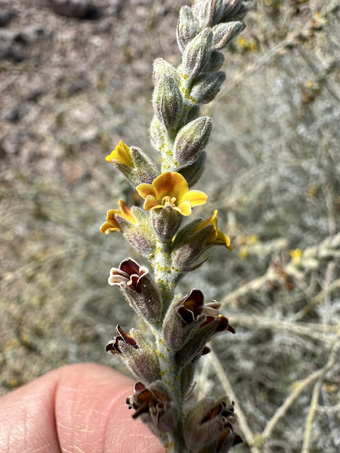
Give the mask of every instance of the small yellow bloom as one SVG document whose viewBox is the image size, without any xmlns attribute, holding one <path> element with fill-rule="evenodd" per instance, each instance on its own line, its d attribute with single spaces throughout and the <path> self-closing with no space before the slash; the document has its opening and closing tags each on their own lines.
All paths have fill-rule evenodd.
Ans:
<svg viewBox="0 0 340 453">
<path fill-rule="evenodd" d="M 176 172 L 165 172 L 159 176 L 150 184 L 139 184 L 136 188 L 141 197 L 145 200 L 144 205 L 144 209 L 148 211 L 156 209 L 161 209 L 170 206 L 176 211 L 185 216 L 190 216 L 192 207 L 205 204 L 207 199 L 207 195 L 201 191 L 189 190 L 188 184 L 185 178 L 180 174 Z"/>
<path fill-rule="evenodd" d="M 115 160 L 119 163 L 129 167 L 134 167 L 133 161 L 132 160 L 130 148 L 125 144 L 121 141 L 119 141 L 119 143 L 116 147 L 106 159 L 109 162 L 114 163 Z"/>
<path fill-rule="evenodd" d="M 218 212 L 219 211 L 215 210 L 212 216 L 206 220 L 199 223 L 197 227 L 195 228 L 194 233 L 210 225 L 214 227 L 207 241 L 209 243 L 219 245 L 224 245 L 228 250 L 232 251 L 232 247 L 230 243 L 230 238 L 218 229 Z"/>
<path fill-rule="evenodd" d="M 250 235 L 247 239 L 247 244 L 250 245 L 256 245 L 254 244 L 258 243 L 258 239 L 259 240 L 257 235 Z"/>
<path fill-rule="evenodd" d="M 290 255 L 293 261 L 294 266 L 295 265 L 298 265 L 300 263 L 302 255 L 302 250 L 300 249 L 290 250 Z"/>
<path fill-rule="evenodd" d="M 121 217 L 131 223 L 136 224 L 136 220 L 132 213 L 130 208 L 125 205 L 124 201 L 120 200 L 119 203 L 120 209 L 116 210 L 112 209 L 107 212 L 106 222 L 101 226 L 100 231 L 107 234 L 111 232 L 119 231 L 121 233 L 122 229 L 117 221 L 115 217 L 117 215 Z"/>
</svg>

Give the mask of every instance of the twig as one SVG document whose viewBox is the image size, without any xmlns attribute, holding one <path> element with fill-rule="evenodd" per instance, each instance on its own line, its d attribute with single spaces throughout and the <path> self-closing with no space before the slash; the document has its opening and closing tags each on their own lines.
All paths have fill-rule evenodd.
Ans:
<svg viewBox="0 0 340 453">
<path fill-rule="evenodd" d="M 303 39 L 308 31 L 313 30 L 314 25 L 312 20 L 307 22 L 300 30 L 293 32 L 287 36 L 287 38 L 280 42 L 271 49 L 265 54 L 257 60 L 257 62 L 247 69 L 241 73 L 239 78 L 231 85 L 225 90 L 220 98 L 223 101 L 230 93 L 234 93 L 235 88 L 239 85 L 243 83 L 246 79 L 252 75 L 259 69 L 263 66 L 267 64 L 271 59 L 280 53 L 283 49 L 288 48 L 295 45 L 299 40 Z M 323 17 L 327 18 L 338 11 L 340 7 L 338 0 L 334 0 L 328 7 L 321 11 Z"/>
<path fill-rule="evenodd" d="M 339 278 L 319 293 L 294 316 L 294 321 L 302 319 L 306 314 L 307 314 L 327 296 L 337 289 L 339 289 L 340 287 L 340 278 Z"/>
<path fill-rule="evenodd" d="M 306 421 L 305 432 L 303 444 L 302 449 L 302 453 L 309 453 L 309 449 L 312 438 L 313 428 L 313 423 L 317 409 L 318 409 L 318 404 L 320 393 L 322 382 L 321 378 L 319 381 L 317 381 L 314 387 L 310 407 Z"/>
<path fill-rule="evenodd" d="M 250 429 L 248 425 L 246 417 L 242 411 L 241 406 L 228 378 L 220 362 L 213 349 L 212 350 L 208 357 L 214 367 L 221 384 L 225 392 L 229 397 L 235 403 L 237 410 L 237 416 L 239 425 L 250 448 L 252 453 L 259 453 L 258 447 L 253 447 L 252 445 L 254 441 L 254 435 Z"/>
<path fill-rule="evenodd" d="M 314 372 L 303 380 L 296 383 L 292 392 L 284 402 L 277 410 L 273 416 L 269 421 L 266 426 L 263 432 L 261 437 L 266 441 L 270 437 L 277 424 L 286 414 L 288 410 L 305 389 L 311 384 L 317 380 L 322 378 L 332 367 L 335 363 L 337 351 L 340 345 L 337 341 L 339 337 L 339 333 L 334 340 L 333 347 L 328 361 L 326 365 L 322 368 Z"/>
<path fill-rule="evenodd" d="M 317 340 L 327 343 L 332 342 L 334 337 L 328 335 L 331 333 L 335 334 L 338 330 L 338 327 L 333 325 L 324 325 L 308 323 L 298 323 L 269 318 L 262 316 L 253 316 L 241 315 L 235 314 L 237 315 L 228 316 L 230 323 L 235 326 L 240 325 L 252 327 L 254 326 L 264 328 L 268 328 L 272 330 L 282 330 L 284 329 L 300 335 L 305 335 Z"/>
</svg>

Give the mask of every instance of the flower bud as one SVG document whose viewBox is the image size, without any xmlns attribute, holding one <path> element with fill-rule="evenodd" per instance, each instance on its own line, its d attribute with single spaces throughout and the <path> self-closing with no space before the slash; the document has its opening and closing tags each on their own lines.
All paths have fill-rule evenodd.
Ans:
<svg viewBox="0 0 340 453">
<path fill-rule="evenodd" d="M 174 145 L 174 161 L 180 165 L 188 164 L 196 160 L 208 141 L 212 127 L 212 119 L 209 117 L 200 117 L 181 128 L 176 137 Z"/>
<path fill-rule="evenodd" d="M 133 183 L 134 188 L 141 183 L 151 183 L 154 179 L 159 173 L 159 171 L 155 163 L 139 148 L 135 147 L 130 148 L 132 158 L 134 165 L 134 173 L 132 177 Z"/>
<path fill-rule="evenodd" d="M 129 335 L 118 324 L 116 328 L 117 336 L 107 344 L 106 351 L 119 356 L 136 378 L 146 383 L 149 383 L 159 379 L 160 373 L 158 362 L 155 358 L 155 352 L 143 338 L 140 332 L 132 328 Z"/>
<path fill-rule="evenodd" d="M 153 67 L 153 81 L 154 85 L 156 85 L 162 76 L 168 75 L 169 76 L 173 77 L 177 84 L 179 84 L 181 80 L 181 77 L 175 67 L 174 67 L 169 63 L 165 60 L 161 58 L 157 58 L 154 62 Z"/>
<path fill-rule="evenodd" d="M 177 41 L 181 52 L 183 53 L 187 44 L 200 32 L 200 28 L 192 10 L 189 6 L 183 6 L 180 11 L 179 19 L 177 27 Z"/>
<path fill-rule="evenodd" d="M 182 215 L 177 211 L 173 209 L 171 205 L 169 205 L 162 209 L 153 210 L 151 214 L 151 219 L 154 231 L 156 235 L 161 242 L 168 242 L 172 240 L 178 229 L 180 225 L 182 219 Z"/>
<path fill-rule="evenodd" d="M 183 166 L 178 168 L 177 171 L 187 180 L 189 187 L 193 186 L 200 178 L 204 172 L 206 156 L 206 153 L 203 151 L 196 160 L 188 165 Z"/>
<path fill-rule="evenodd" d="M 244 30 L 245 26 L 244 22 L 233 22 L 223 23 L 216 25 L 213 29 L 214 36 L 213 37 L 213 44 L 212 48 L 215 50 L 221 49 L 227 45 L 237 34 Z"/>
<path fill-rule="evenodd" d="M 227 22 L 241 20 L 245 17 L 248 12 L 253 5 L 253 1 L 241 0 L 230 0 L 225 3 L 223 13 L 221 20 L 221 22 Z"/>
<path fill-rule="evenodd" d="M 203 72 L 214 72 L 219 70 L 223 64 L 225 60 L 224 54 L 215 50 L 212 50 L 210 58 L 208 62 L 204 68 L 203 67 Z"/>
<path fill-rule="evenodd" d="M 184 75 L 190 78 L 195 78 L 206 64 L 209 60 L 211 52 L 213 33 L 211 29 L 206 28 L 196 36 L 187 46 L 183 54 L 183 64 L 182 69 Z"/>
<path fill-rule="evenodd" d="M 140 418 L 159 439 L 164 440 L 164 433 L 173 433 L 177 426 L 180 415 L 180 410 L 168 386 L 163 381 L 158 381 L 151 383 L 146 387 L 138 381 L 135 386 L 135 392 L 133 396 L 128 397 L 126 401 L 130 408 L 136 410 L 132 416 L 134 418 Z"/>
<path fill-rule="evenodd" d="M 111 285 L 119 287 L 130 306 L 135 310 L 138 315 L 142 317 L 148 322 L 152 324 L 156 324 L 160 321 L 162 313 L 162 299 L 156 284 L 149 275 L 149 271 L 145 266 L 140 266 L 137 262 L 130 258 L 121 262 L 118 268 L 111 268 L 108 283 Z"/>
<path fill-rule="evenodd" d="M 234 433 L 232 424 L 235 420 L 234 409 L 234 403 L 228 404 L 225 398 L 216 401 L 211 398 L 205 398 L 197 403 L 187 414 L 184 424 L 183 431 L 187 447 L 193 451 L 198 451 L 204 448 L 212 452 L 227 452 L 231 446 L 243 441 L 238 434 Z"/>
<path fill-rule="evenodd" d="M 189 107 L 188 103 L 186 107 L 189 108 L 189 109 L 186 114 L 186 123 L 187 123 L 195 119 L 197 119 L 200 113 L 200 108 L 199 106 L 195 104 L 191 104 Z"/>
<path fill-rule="evenodd" d="M 165 129 L 169 132 L 175 130 L 182 113 L 183 105 L 183 101 L 181 93 L 175 79 L 170 75 L 164 75 L 158 78 L 153 95 L 153 104 L 154 112 Z"/>
<path fill-rule="evenodd" d="M 219 22 L 223 14 L 224 7 L 223 6 L 223 0 L 195 0 L 192 6 L 193 11 L 199 23 L 201 28 L 213 26 L 212 25 Z"/>
<path fill-rule="evenodd" d="M 224 72 L 218 71 L 214 72 L 202 74 L 197 77 L 191 91 L 191 97 L 199 104 L 205 104 L 211 102 L 216 96 L 219 91 L 222 84 L 225 80 L 226 77 Z"/>
</svg>

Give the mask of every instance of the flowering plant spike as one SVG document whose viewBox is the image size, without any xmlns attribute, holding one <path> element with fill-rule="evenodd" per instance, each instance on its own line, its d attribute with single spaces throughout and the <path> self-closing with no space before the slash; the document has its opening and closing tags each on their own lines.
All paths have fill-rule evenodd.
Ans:
<svg viewBox="0 0 340 453">
<path fill-rule="evenodd" d="M 182 55 L 182 63 L 176 68 L 159 57 L 154 63 L 153 81 L 154 85 L 153 104 L 154 116 L 150 129 L 150 143 L 160 154 L 161 168 L 141 149 L 120 142 L 106 159 L 121 172 L 144 200 L 143 208 L 129 207 L 121 200 L 118 209 L 108 210 L 106 221 L 101 228 L 102 233 L 118 232 L 124 236 L 134 248 L 150 262 L 149 268 L 129 258 L 110 270 L 109 284 L 118 287 L 133 310 L 143 319 L 150 331 L 150 336 L 135 329 L 127 333 L 118 325 L 116 329 L 117 334 L 107 345 L 107 351 L 120 357 L 137 379 L 133 395 L 127 398 L 127 403 L 133 411 L 132 417 L 141 419 L 162 442 L 167 452 L 210 452 L 226 452 L 242 440 L 232 427 L 235 420 L 234 405 L 225 398 L 218 400 L 208 398 L 194 403 L 189 395 L 192 391 L 195 365 L 201 356 L 209 352 L 207 343 L 215 335 L 222 332 L 236 333 L 225 316 L 219 313 L 220 304 L 216 301 L 205 301 L 203 293 L 197 288 L 185 295 L 175 294 L 176 285 L 182 276 L 203 264 L 205 251 L 218 244 L 232 251 L 229 237 L 218 228 L 218 211 L 214 211 L 208 219 L 192 219 L 181 228 L 182 221 L 191 215 L 194 207 L 207 203 L 207 196 L 203 191 L 191 189 L 203 173 L 206 157 L 205 149 L 212 129 L 212 119 L 206 116 L 199 116 L 199 105 L 213 101 L 225 79 L 225 74 L 220 69 L 225 59 L 221 51 L 244 27 L 243 19 L 252 5 L 252 1 L 238 0 L 195 0 L 192 5 L 181 7 L 177 29 L 177 42 Z"/>
</svg>

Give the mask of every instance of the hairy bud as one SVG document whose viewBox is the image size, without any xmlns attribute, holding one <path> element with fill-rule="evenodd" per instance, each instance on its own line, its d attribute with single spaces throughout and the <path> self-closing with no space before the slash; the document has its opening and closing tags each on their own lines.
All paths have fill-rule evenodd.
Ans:
<svg viewBox="0 0 340 453">
<path fill-rule="evenodd" d="M 207 64 L 203 69 L 203 72 L 214 72 L 219 70 L 223 64 L 225 60 L 225 59 L 224 55 L 222 53 L 215 50 L 212 50 L 210 58 Z"/>
<path fill-rule="evenodd" d="M 202 175 L 205 167 L 206 153 L 204 150 L 195 161 L 187 165 L 178 168 L 177 171 L 187 180 L 189 187 L 193 186 L 200 178 Z"/>
<path fill-rule="evenodd" d="M 215 26 L 213 29 L 214 36 L 213 37 L 213 44 L 212 46 L 213 50 L 217 50 L 221 49 L 227 45 L 234 37 L 242 31 L 245 27 L 244 22 L 233 22 L 223 23 Z"/>
<path fill-rule="evenodd" d="M 212 129 L 212 119 L 209 117 L 201 117 L 185 125 L 178 133 L 174 145 L 174 160 L 180 165 L 187 164 L 192 162 L 197 159 L 197 158 L 207 143 Z"/>
<path fill-rule="evenodd" d="M 212 41 L 213 37 L 213 33 L 211 29 L 206 28 L 195 37 L 187 46 L 183 54 L 183 64 L 182 68 L 184 75 L 190 78 L 195 78 L 206 64 L 209 60 L 211 52 Z"/>
<path fill-rule="evenodd" d="M 253 1 L 241 0 L 230 0 L 225 3 L 223 13 L 221 20 L 221 22 L 227 22 L 241 20 L 245 17 L 247 13 L 253 5 Z"/>
<path fill-rule="evenodd" d="M 154 85 L 156 85 L 162 76 L 171 76 L 175 80 L 177 84 L 179 84 L 181 79 L 180 75 L 176 69 L 175 67 L 174 67 L 169 63 L 165 60 L 161 58 L 157 58 L 154 62 L 153 67 L 153 81 Z"/>
<path fill-rule="evenodd" d="M 193 86 L 191 93 L 191 97 L 199 104 L 205 104 L 211 102 L 216 96 L 219 91 L 222 84 L 225 80 L 226 77 L 224 72 L 218 71 L 219 72 L 214 72 L 202 74 L 197 77 Z"/>
<path fill-rule="evenodd" d="M 199 34 L 200 28 L 198 23 L 191 8 L 187 6 L 183 6 L 180 11 L 179 21 L 177 27 L 177 41 L 181 52 L 183 53 L 187 45 L 195 36 Z"/>
<path fill-rule="evenodd" d="M 193 2 L 192 8 L 194 13 L 197 18 L 201 28 L 213 26 L 212 25 L 219 22 L 223 14 L 224 7 L 223 6 L 224 0 L 197 0 Z"/>
<path fill-rule="evenodd" d="M 183 102 L 182 95 L 174 78 L 170 75 L 164 75 L 158 78 L 153 95 L 153 105 L 155 113 L 165 129 L 169 132 L 175 129 L 182 114 Z"/>
</svg>

